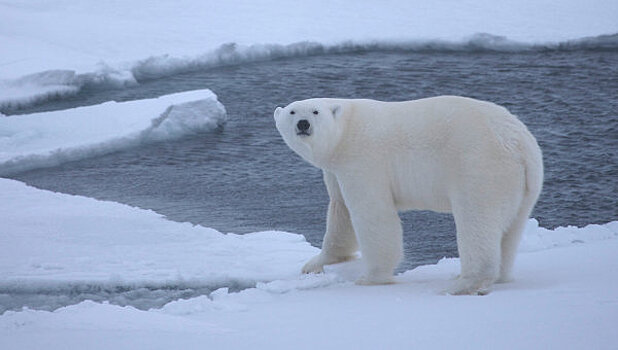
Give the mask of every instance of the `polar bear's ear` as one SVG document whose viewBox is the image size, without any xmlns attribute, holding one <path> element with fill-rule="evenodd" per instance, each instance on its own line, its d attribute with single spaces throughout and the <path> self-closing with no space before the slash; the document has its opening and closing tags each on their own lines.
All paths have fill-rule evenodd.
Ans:
<svg viewBox="0 0 618 350">
<path fill-rule="evenodd" d="M 278 106 L 275 110 L 274 113 L 274 117 L 277 117 L 279 114 L 283 109 L 283 108 Z"/>
<path fill-rule="evenodd" d="M 332 105 L 330 108 L 331 111 L 334 117 L 337 118 L 341 115 L 342 111 L 342 109 L 341 105 L 337 105 L 339 104 L 335 105 Z"/>
</svg>

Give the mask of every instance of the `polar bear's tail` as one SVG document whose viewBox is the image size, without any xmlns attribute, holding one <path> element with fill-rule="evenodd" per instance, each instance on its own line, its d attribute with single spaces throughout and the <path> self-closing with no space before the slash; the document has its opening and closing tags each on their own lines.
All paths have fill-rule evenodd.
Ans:
<svg viewBox="0 0 618 350">
<path fill-rule="evenodd" d="M 511 272 L 521 237 L 527 221 L 538 198 L 542 189 L 544 169 L 543 165 L 542 152 L 535 138 L 522 123 L 524 128 L 519 141 L 519 145 L 524 169 L 525 179 L 524 195 L 517 213 L 503 235 L 501 245 L 501 265 L 499 282 L 508 282 L 511 278 Z"/>
<path fill-rule="evenodd" d="M 528 203 L 530 211 L 536 202 L 541 192 L 544 175 L 544 170 L 542 152 L 534 136 L 526 129 L 525 137 L 525 141 L 522 145 L 524 158 L 526 185 L 526 192 L 523 203 L 524 207 L 527 198 L 531 203 Z"/>
</svg>

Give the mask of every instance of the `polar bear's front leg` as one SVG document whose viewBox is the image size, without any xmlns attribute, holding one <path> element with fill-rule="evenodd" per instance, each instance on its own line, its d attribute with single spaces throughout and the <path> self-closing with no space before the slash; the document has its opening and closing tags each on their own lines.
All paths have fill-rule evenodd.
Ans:
<svg viewBox="0 0 618 350">
<path fill-rule="evenodd" d="M 355 177 L 342 185 L 343 193 L 351 215 L 352 224 L 357 235 L 359 242 L 363 261 L 365 265 L 365 274 L 355 283 L 364 285 L 393 283 L 393 271 L 399 263 L 403 255 L 402 227 L 389 187 L 381 188 L 378 180 L 372 182 L 370 186 L 363 182 L 361 177 Z"/>
<path fill-rule="evenodd" d="M 330 200 L 327 216 L 327 227 L 323 243 L 321 252 L 306 263 L 302 269 L 302 273 L 318 273 L 323 272 L 323 266 L 353 259 L 358 248 L 356 237 L 350 218 L 350 214 L 342 196 L 339 185 L 336 178 L 333 174 L 324 171 L 324 181 L 326 185 Z"/>
<path fill-rule="evenodd" d="M 364 212 L 361 214 L 353 214 L 353 224 L 358 233 L 361 250 L 362 258 L 365 264 L 365 274 L 355 283 L 363 285 L 384 284 L 393 283 L 393 274 L 394 270 L 399 263 L 403 255 L 402 248 L 402 230 L 399 217 L 396 210 L 389 211 L 376 207 L 370 209 L 371 215 Z"/>
</svg>

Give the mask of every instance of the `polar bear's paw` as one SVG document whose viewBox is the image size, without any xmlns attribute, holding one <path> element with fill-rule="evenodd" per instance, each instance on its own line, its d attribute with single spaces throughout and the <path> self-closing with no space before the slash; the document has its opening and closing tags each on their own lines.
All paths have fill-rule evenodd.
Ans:
<svg viewBox="0 0 618 350">
<path fill-rule="evenodd" d="M 392 271 L 388 269 L 379 269 L 369 268 L 355 283 L 358 285 L 378 285 L 391 284 L 395 283 L 394 280 Z"/>
<path fill-rule="evenodd" d="M 324 265 L 328 265 L 333 264 L 340 263 L 356 259 L 355 255 L 340 257 L 329 257 L 324 255 L 321 253 L 311 259 L 304 265 L 302 269 L 302 273 L 306 274 L 313 273 L 324 273 Z"/>
<path fill-rule="evenodd" d="M 321 254 L 318 254 L 311 259 L 303 266 L 302 271 L 303 274 L 318 273 L 323 273 L 324 271 L 323 267 L 325 264 L 325 262 Z"/>
<path fill-rule="evenodd" d="M 454 295 L 486 295 L 490 293 L 490 288 L 493 282 L 493 279 L 481 279 L 459 278 L 453 285 L 453 286 L 446 291 L 447 294 Z"/>
<path fill-rule="evenodd" d="M 364 276 L 355 281 L 356 286 L 357 285 L 377 285 L 394 284 L 395 282 L 392 276 L 387 276 L 375 277 L 377 276 L 370 277 Z"/>
</svg>

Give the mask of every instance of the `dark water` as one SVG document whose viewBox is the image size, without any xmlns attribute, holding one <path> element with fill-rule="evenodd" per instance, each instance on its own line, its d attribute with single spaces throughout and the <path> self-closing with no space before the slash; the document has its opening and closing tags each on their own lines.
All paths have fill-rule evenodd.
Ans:
<svg viewBox="0 0 618 350">
<path fill-rule="evenodd" d="M 43 289 L 21 288 L 3 288 L 0 292 L 0 315 L 9 310 L 18 311 L 25 307 L 38 310 L 52 311 L 64 306 L 76 304 L 86 300 L 97 302 L 108 302 L 115 305 L 124 306 L 130 305 L 141 310 L 148 310 L 154 308 L 160 308 L 172 301 L 180 299 L 188 299 L 204 295 L 208 295 L 219 288 L 227 287 L 229 292 L 237 292 L 244 289 L 254 287 L 255 285 L 229 281 L 223 285 L 212 285 L 208 286 L 192 285 L 179 285 L 175 284 L 167 285 L 135 286 L 137 285 L 109 286 L 98 284 L 69 283 L 65 285 Z"/>
<path fill-rule="evenodd" d="M 544 227 L 601 223 L 618 219 L 618 51 L 610 50 L 603 52 L 576 50 L 540 52 L 363 52 L 292 58 L 200 70 L 141 82 L 139 86 L 120 90 L 86 89 L 76 96 L 23 109 L 19 113 L 68 108 L 114 100 L 120 101 L 147 98 L 180 91 L 208 88 L 215 92 L 228 111 L 229 122 L 221 129 L 172 142 L 154 144 L 51 168 L 25 172 L 11 177 L 41 188 L 120 202 L 157 211 L 174 220 L 192 222 L 227 232 L 241 233 L 272 229 L 303 233 L 312 244 L 319 246 L 323 236 L 328 198 L 318 170 L 305 163 L 284 145 L 275 128 L 272 115 L 275 106 L 310 97 L 370 98 L 390 101 L 414 99 L 444 94 L 461 95 L 487 100 L 506 106 L 526 124 L 537 138 L 544 153 L 546 176 L 544 190 L 533 214 Z M 457 256 L 452 216 L 427 212 L 402 213 L 406 258 L 399 269 L 408 269 L 420 264 L 433 263 L 445 256 Z"/>
</svg>

